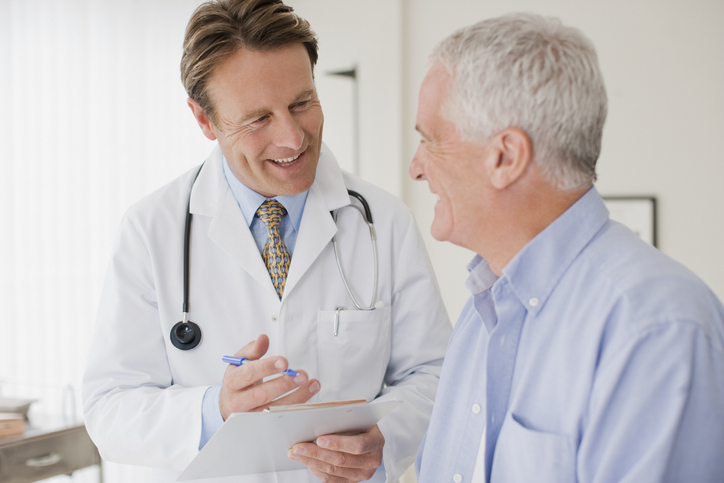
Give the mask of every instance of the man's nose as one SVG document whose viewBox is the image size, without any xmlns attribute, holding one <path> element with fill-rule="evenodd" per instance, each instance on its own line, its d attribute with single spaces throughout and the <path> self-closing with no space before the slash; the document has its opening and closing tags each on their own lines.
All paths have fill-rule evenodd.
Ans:
<svg viewBox="0 0 724 483">
<path fill-rule="evenodd" d="M 281 147 L 285 147 L 297 150 L 302 147 L 304 139 L 304 131 L 295 118 L 290 114 L 283 116 L 277 118 L 277 122 L 275 127 L 274 140 L 274 144 Z"/>
<path fill-rule="evenodd" d="M 410 163 L 409 169 L 408 171 L 410 176 L 413 180 L 420 181 L 425 180 L 423 164 L 421 151 L 421 147 L 418 147 Z"/>
</svg>

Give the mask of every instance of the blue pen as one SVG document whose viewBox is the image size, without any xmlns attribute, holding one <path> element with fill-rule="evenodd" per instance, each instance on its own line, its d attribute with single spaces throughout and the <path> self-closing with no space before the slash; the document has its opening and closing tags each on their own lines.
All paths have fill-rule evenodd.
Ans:
<svg viewBox="0 0 724 483">
<path fill-rule="evenodd" d="M 242 358 L 230 356 L 222 356 L 222 361 L 234 365 L 239 366 L 250 361 L 247 358 L 241 357 Z M 291 369 L 287 369 L 281 373 L 290 376 L 297 376 L 298 372 Z"/>
</svg>

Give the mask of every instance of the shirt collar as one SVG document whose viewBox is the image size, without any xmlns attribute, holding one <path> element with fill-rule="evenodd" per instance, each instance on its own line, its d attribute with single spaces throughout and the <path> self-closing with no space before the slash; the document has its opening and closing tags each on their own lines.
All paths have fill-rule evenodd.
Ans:
<svg viewBox="0 0 724 483">
<path fill-rule="evenodd" d="M 472 295 L 476 295 L 487 290 L 497 281 L 498 277 L 489 266 L 488 262 L 481 256 L 476 254 L 472 260 L 467 266 L 469 276 L 465 283 L 466 287 L 471 294 Z"/>
<path fill-rule="evenodd" d="M 233 174 L 226 158 L 222 155 L 224 174 L 228 184 L 241 210 L 247 225 L 250 226 L 259 207 L 267 198 L 251 189 L 245 185 Z M 307 196 L 309 189 L 304 192 L 290 196 L 276 196 L 273 198 L 279 201 L 287 211 L 291 223 L 296 232 L 298 232 Z"/>
<path fill-rule="evenodd" d="M 509 281 L 514 292 L 524 306 L 534 315 L 540 311 L 555 286 L 573 261 L 588 244 L 608 220 L 609 213 L 596 189 L 593 187 L 575 203 L 524 247 L 503 269 L 503 274 Z"/>
</svg>

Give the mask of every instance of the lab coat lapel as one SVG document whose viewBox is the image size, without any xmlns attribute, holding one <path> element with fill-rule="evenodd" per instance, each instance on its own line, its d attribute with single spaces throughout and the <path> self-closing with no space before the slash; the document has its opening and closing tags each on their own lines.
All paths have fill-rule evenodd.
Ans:
<svg viewBox="0 0 724 483">
<path fill-rule="evenodd" d="M 207 160 L 195 183 L 191 200 L 191 213 L 195 216 L 208 216 L 212 217 L 208 233 L 209 238 L 237 263 L 263 287 L 276 295 L 274 287 L 255 242 L 224 176 L 223 172 L 221 152 L 218 145 Z"/>
<path fill-rule="evenodd" d="M 303 275 L 309 268 L 335 234 L 337 229 L 318 187 L 313 185 L 308 195 L 300 226 L 299 232 L 295 246 L 284 291 L 285 296 L 291 292 Z"/>
<path fill-rule="evenodd" d="M 330 242 L 338 230 L 330 212 L 350 203 L 342 173 L 336 160 L 327 146 L 323 145 L 321 151 L 315 181 L 310 189 L 304 209 L 284 291 L 285 297 L 291 292 L 306 272 Z"/>
<path fill-rule="evenodd" d="M 227 188 L 226 192 L 221 195 L 217 210 L 212 220 L 209 230 L 209 237 L 259 283 L 265 288 L 272 292 L 276 297 L 276 292 L 257 246 L 245 221 L 231 190 Z"/>
</svg>

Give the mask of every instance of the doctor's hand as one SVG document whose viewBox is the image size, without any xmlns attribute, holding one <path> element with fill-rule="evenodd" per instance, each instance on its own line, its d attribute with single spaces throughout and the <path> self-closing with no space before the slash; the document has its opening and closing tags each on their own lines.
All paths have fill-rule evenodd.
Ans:
<svg viewBox="0 0 724 483">
<path fill-rule="evenodd" d="M 370 479 L 383 462 L 383 447 L 386 440 L 377 425 L 364 433 L 352 436 L 338 435 L 326 435 L 318 437 L 316 443 L 297 443 L 288 451 L 288 457 L 306 465 L 317 478 L 326 483 L 344 483 L 364 481 Z"/>
<path fill-rule="evenodd" d="M 246 345 L 236 353 L 234 357 L 244 357 L 252 362 L 247 362 L 240 366 L 230 364 L 224 375 L 219 400 L 220 409 L 224 421 L 234 412 L 243 412 L 260 411 L 274 405 L 281 405 L 302 403 L 307 401 L 318 392 L 321 386 L 318 380 L 309 380 L 308 375 L 303 371 L 297 371 L 299 375 L 292 377 L 285 374 L 262 383 L 263 378 L 281 373 L 288 368 L 288 361 L 282 357 L 272 357 L 261 359 L 269 347 L 269 337 L 263 334 L 258 339 Z M 277 398 L 295 389 L 295 391 L 277 400 Z"/>
</svg>

